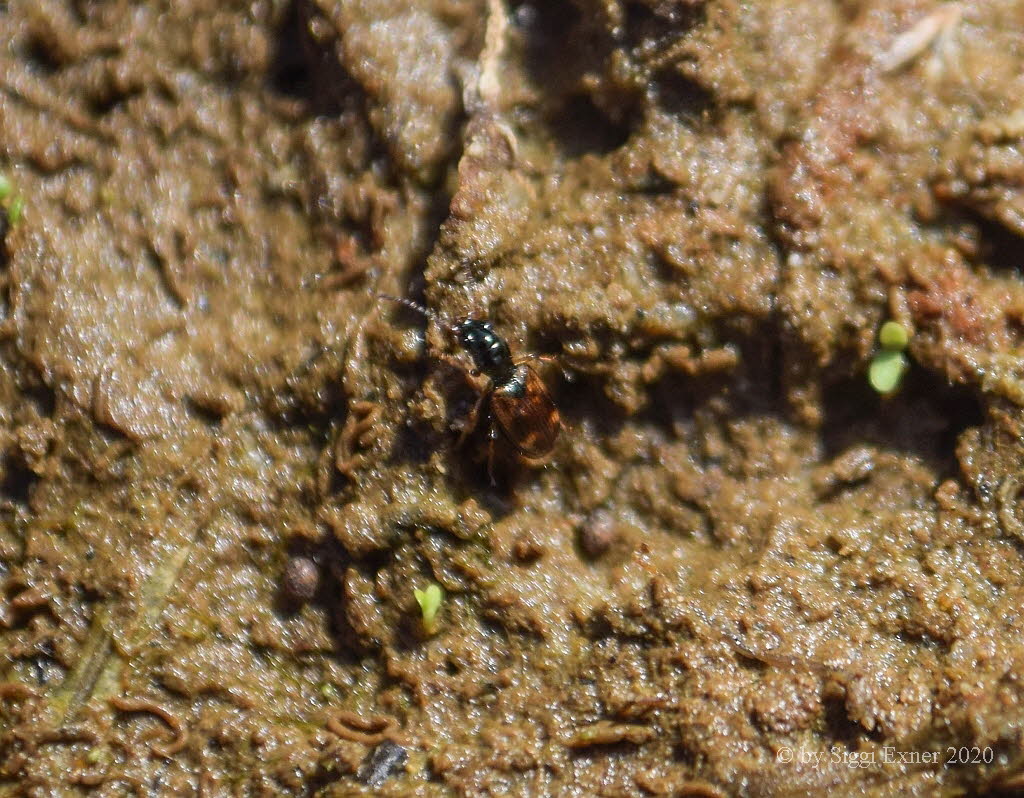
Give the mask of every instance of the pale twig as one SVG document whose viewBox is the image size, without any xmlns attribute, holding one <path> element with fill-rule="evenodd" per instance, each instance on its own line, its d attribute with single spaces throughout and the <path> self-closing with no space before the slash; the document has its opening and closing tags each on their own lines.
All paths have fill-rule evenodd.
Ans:
<svg viewBox="0 0 1024 798">
<path fill-rule="evenodd" d="M 881 54 L 876 63 L 883 73 L 895 71 L 913 61 L 930 46 L 935 42 L 937 54 L 944 56 L 950 55 L 953 33 L 963 14 L 963 7 L 958 3 L 952 3 L 938 9 L 925 16 L 908 30 L 896 37 L 890 48 Z"/>
<path fill-rule="evenodd" d="M 480 75 L 478 85 L 478 94 L 485 105 L 491 108 L 495 108 L 500 90 L 499 80 L 500 62 L 505 47 L 508 19 L 503 0 L 488 0 L 488 17 L 485 32 L 485 42 L 480 58 Z"/>
<path fill-rule="evenodd" d="M 936 50 L 943 55 L 949 55 L 953 32 L 964 14 L 964 8 L 958 3 L 950 3 L 927 14 L 909 30 L 897 36 L 891 47 L 879 56 L 878 65 L 882 72 L 894 72 L 908 64 L 936 42 Z"/>
</svg>

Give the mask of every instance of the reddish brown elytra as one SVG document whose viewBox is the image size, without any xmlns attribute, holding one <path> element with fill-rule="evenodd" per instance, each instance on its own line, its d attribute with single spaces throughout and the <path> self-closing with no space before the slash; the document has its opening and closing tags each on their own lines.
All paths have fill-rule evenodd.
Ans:
<svg viewBox="0 0 1024 798">
<path fill-rule="evenodd" d="M 521 456 L 529 460 L 545 458 L 553 450 L 561 425 L 560 416 L 542 380 L 534 370 L 523 361 L 513 360 L 507 342 L 495 332 L 490 321 L 465 318 L 452 323 L 442 323 L 474 361 L 474 373 L 485 375 L 489 381 L 470 417 L 470 430 L 474 426 L 484 405 L 491 423 L 488 468 L 493 485 L 493 445 L 496 427 Z M 376 294 L 382 298 L 402 304 L 429 318 L 438 318 L 425 308 L 409 300 L 383 294 Z"/>
</svg>

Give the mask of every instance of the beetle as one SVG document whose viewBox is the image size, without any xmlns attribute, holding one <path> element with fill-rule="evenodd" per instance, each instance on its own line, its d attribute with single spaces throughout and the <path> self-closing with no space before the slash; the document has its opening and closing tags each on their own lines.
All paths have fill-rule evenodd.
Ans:
<svg viewBox="0 0 1024 798">
<path fill-rule="evenodd" d="M 470 357 L 475 367 L 469 371 L 474 376 L 484 375 L 488 381 L 471 413 L 460 442 L 477 426 L 480 412 L 485 406 L 489 421 L 488 472 L 492 485 L 496 483 L 493 474 L 494 445 L 498 430 L 515 450 L 525 459 L 535 461 L 546 457 L 554 448 L 561 426 L 560 415 L 542 379 L 526 362 L 533 357 L 514 360 L 507 342 L 495 330 L 491 321 L 466 317 L 451 322 L 441 318 L 426 308 L 408 299 L 377 293 L 379 297 L 402 305 L 438 322 Z"/>
</svg>

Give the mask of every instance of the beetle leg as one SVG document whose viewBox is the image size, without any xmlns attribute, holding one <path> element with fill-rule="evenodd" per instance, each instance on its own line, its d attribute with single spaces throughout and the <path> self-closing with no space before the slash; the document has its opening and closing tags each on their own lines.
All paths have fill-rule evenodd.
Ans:
<svg viewBox="0 0 1024 798">
<path fill-rule="evenodd" d="M 527 354 L 513 361 L 518 365 L 528 361 L 538 361 L 547 363 L 556 362 L 560 359 L 557 355 L 545 355 Z"/>
<path fill-rule="evenodd" d="M 492 419 L 490 423 L 490 427 L 488 435 L 488 474 L 492 489 L 497 485 L 494 475 L 494 458 L 495 442 L 497 435 L 497 430 Z"/>
<path fill-rule="evenodd" d="M 459 436 L 456 446 L 461 447 L 470 433 L 477 428 L 479 421 L 479 416 L 482 406 L 489 394 L 484 390 L 480 395 L 466 419 Z"/>
<path fill-rule="evenodd" d="M 513 363 L 517 366 L 534 361 L 546 364 L 555 364 L 561 372 L 563 377 L 569 382 L 574 381 L 566 361 L 565 355 L 545 355 L 527 354 L 516 359 Z"/>
<path fill-rule="evenodd" d="M 438 361 L 446 364 L 461 374 L 465 380 L 476 388 L 479 388 L 478 378 L 481 376 L 481 372 L 475 368 L 467 368 L 465 362 L 457 356 L 442 352 L 433 355 Z"/>
<path fill-rule="evenodd" d="M 450 366 L 461 373 L 466 374 L 467 370 L 464 362 L 456 356 L 445 352 L 435 352 L 430 355 L 437 360 Z"/>
</svg>

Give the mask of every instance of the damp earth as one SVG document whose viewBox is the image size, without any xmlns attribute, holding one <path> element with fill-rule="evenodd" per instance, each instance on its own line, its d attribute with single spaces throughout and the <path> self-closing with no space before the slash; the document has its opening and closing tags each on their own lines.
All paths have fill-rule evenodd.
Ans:
<svg viewBox="0 0 1024 798">
<path fill-rule="evenodd" d="M 8 0 L 0 11 L 0 795 L 700 796 L 1013 794 L 1024 786 L 1024 276 L 1024 3 L 1019 0 L 269 0 L 168 2 Z M 488 319 L 516 358 L 528 358 L 563 422 L 548 456 L 526 462 L 500 434 L 490 469 L 488 423 L 469 421 L 486 384 L 440 322 Z M 888 321 L 900 345 L 880 394 L 868 380 Z M 401 296 L 429 308 L 430 319 L 377 295 Z"/>
</svg>

